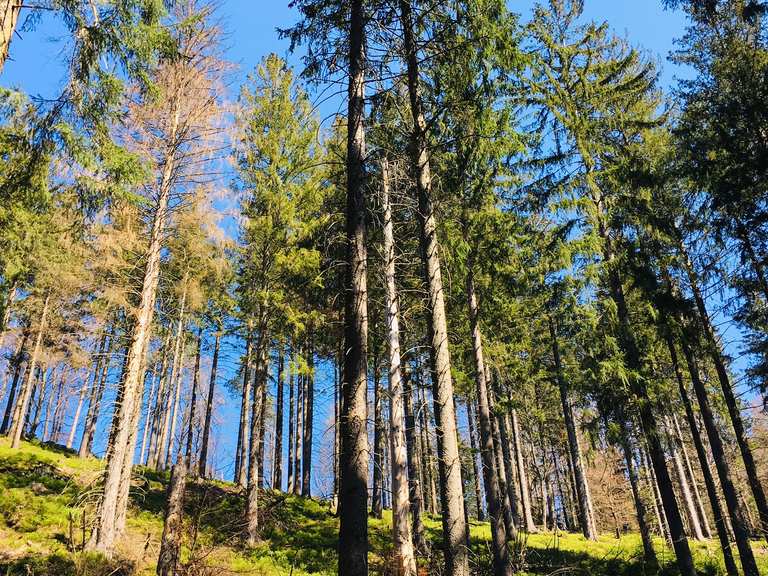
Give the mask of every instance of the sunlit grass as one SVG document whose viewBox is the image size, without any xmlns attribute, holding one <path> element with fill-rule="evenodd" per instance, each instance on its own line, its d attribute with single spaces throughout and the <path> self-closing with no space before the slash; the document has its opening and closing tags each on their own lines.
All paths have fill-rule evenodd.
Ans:
<svg viewBox="0 0 768 576">
<path fill-rule="evenodd" d="M 70 551 L 82 547 L 82 507 L 103 466 L 100 460 L 92 458 L 82 460 L 63 450 L 25 442 L 19 451 L 9 449 L 7 440 L 0 440 L 0 572 L 9 575 L 59 573 L 63 576 L 86 573 L 97 576 L 117 570 L 115 576 L 132 566 L 138 574 L 153 574 L 162 527 L 166 475 L 139 468 L 136 473 L 126 534 L 118 546 L 121 564 L 99 563 L 98 558 Z M 237 573 L 272 575 L 336 574 L 338 520 L 331 512 L 328 503 L 267 491 L 261 496 L 262 542 L 250 550 L 243 546 L 240 537 L 243 499 L 237 487 L 226 482 L 190 482 L 186 500 L 188 537 L 183 559 Z M 658 573 L 643 565 L 640 536 L 633 533 L 616 538 L 606 533 L 593 543 L 578 534 L 550 533 L 521 534 L 514 546 L 526 550 L 521 574 L 543 576 L 569 567 L 576 573 L 610 576 L 631 576 Z M 369 519 L 370 565 L 372 574 L 385 571 L 391 554 L 391 512 L 385 511 L 382 519 Z M 490 525 L 472 521 L 471 525 L 472 563 L 479 572 L 486 572 L 490 561 Z M 723 574 L 722 559 L 717 541 L 691 542 L 701 574 Z M 423 520 L 433 556 L 418 559 L 423 573 L 440 564 L 441 518 L 426 516 Z M 655 542 L 663 574 L 675 574 L 673 553 L 662 540 Z M 758 542 L 754 544 L 761 570 L 768 574 L 768 551 Z"/>
</svg>

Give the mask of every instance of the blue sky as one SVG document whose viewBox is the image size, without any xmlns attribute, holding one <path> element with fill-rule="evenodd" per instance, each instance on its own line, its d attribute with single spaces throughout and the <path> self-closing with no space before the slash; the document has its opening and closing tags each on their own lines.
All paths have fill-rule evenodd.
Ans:
<svg viewBox="0 0 768 576">
<path fill-rule="evenodd" d="M 674 76 L 684 74 L 665 59 L 673 47 L 673 40 L 684 33 L 685 18 L 682 13 L 662 10 L 661 0 L 585 0 L 585 18 L 608 22 L 615 33 L 628 39 L 633 46 L 647 51 L 660 63 L 662 85 L 667 89 L 674 84 Z M 274 52 L 297 64 L 297 58 L 288 54 L 288 41 L 278 39 L 276 28 L 290 26 L 296 19 L 296 13 L 288 7 L 288 0 L 222 0 L 221 17 L 227 36 L 227 57 L 238 66 L 241 79 L 268 53 Z M 9 87 L 17 87 L 33 95 L 52 98 L 60 91 L 65 75 L 60 56 L 67 48 L 60 24 L 45 14 L 38 27 L 14 39 L 10 50 L 11 58 L 0 77 L 0 84 Z M 231 475 L 231 459 L 236 439 L 238 400 L 224 393 L 223 380 L 230 377 L 236 368 L 240 352 L 240 343 L 225 342 L 222 352 L 222 377 L 219 383 L 221 398 L 213 441 L 221 474 Z M 318 467 L 313 488 L 315 493 L 327 495 L 332 438 L 328 427 L 332 410 L 333 371 L 327 361 L 318 366 L 314 444 Z M 530 0 L 510 2 L 511 8 L 521 15 L 523 23 L 529 18 L 534 1 Z M 238 82 L 231 89 L 236 93 Z M 102 447 L 104 434 L 100 434 Z"/>
</svg>

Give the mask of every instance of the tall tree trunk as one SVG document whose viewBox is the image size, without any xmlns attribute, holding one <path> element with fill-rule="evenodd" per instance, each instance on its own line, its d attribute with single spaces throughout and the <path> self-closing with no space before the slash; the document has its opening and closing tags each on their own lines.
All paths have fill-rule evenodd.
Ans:
<svg viewBox="0 0 768 576">
<path fill-rule="evenodd" d="M 526 472 L 519 425 L 517 413 L 517 409 L 512 409 L 510 414 L 511 424 L 511 440 L 514 446 L 514 450 L 516 457 L 516 465 L 522 509 L 522 514 L 525 525 L 526 531 L 531 532 L 537 531 L 533 518 L 529 489 L 529 485 Z M 504 415 L 504 425 L 499 429 L 502 433 L 502 447 L 509 446 L 509 442 L 505 438 L 504 429 L 506 429 L 506 415 Z"/>
<path fill-rule="evenodd" d="M 198 330 L 192 388 L 188 414 L 188 424 L 186 436 L 186 445 L 185 452 L 186 470 L 192 470 L 192 462 L 194 427 L 196 413 L 197 393 L 200 371 L 200 366 L 202 343 L 202 326 Z"/>
<path fill-rule="evenodd" d="M 43 303 L 38 325 L 37 333 L 34 346 L 28 362 L 26 378 L 25 382 L 21 390 L 19 400 L 17 404 L 10 432 L 11 444 L 11 449 L 17 449 L 20 447 L 21 439 L 33 385 L 35 370 L 41 347 L 49 309 L 51 295 L 50 291 L 47 290 Z"/>
<path fill-rule="evenodd" d="M 256 349 L 256 362 L 255 378 L 251 411 L 251 425 L 250 444 L 248 464 L 248 477 L 245 518 L 246 524 L 246 538 L 248 546 L 254 546 L 258 541 L 259 520 L 258 516 L 259 476 L 259 469 L 262 464 L 259 460 L 259 430 L 261 426 L 261 421 L 265 416 L 262 410 L 263 398 L 266 393 L 266 383 L 268 372 L 268 344 L 269 340 L 263 322 L 262 324 Z"/>
<path fill-rule="evenodd" d="M 56 390 L 54 405 L 51 436 L 51 442 L 58 443 L 63 423 L 63 417 L 68 401 L 67 388 L 69 371 L 66 367 L 62 370 Z M 39 369 L 42 372 L 44 368 Z"/>
<path fill-rule="evenodd" d="M 477 520 L 481 522 L 485 522 L 485 513 L 481 488 L 480 469 L 478 466 L 478 460 L 479 450 L 473 414 L 474 410 L 471 399 L 467 399 L 466 405 L 468 426 L 470 442 L 470 446 L 472 455 L 472 468 L 476 507 Z M 503 490 L 500 485 L 500 490 Z"/>
<path fill-rule="evenodd" d="M 314 380 L 315 376 L 314 361 L 314 354 L 315 354 L 313 337 L 311 330 L 308 337 L 307 354 L 308 373 L 305 380 L 306 386 L 304 397 L 305 411 L 304 431 L 302 445 L 302 488 L 301 495 L 305 497 L 311 497 L 311 480 L 312 460 L 314 408 Z"/>
<path fill-rule="evenodd" d="M 0 349 L 3 347 L 5 339 L 6 331 L 10 318 L 13 305 L 16 295 L 19 281 L 17 275 L 10 280 L 10 283 L 5 291 L 5 292 L 0 313 Z M 2 400 L 4 388 L 0 390 L 0 400 Z M 2 67 L 0 64 L 0 74 L 2 71 Z"/>
<path fill-rule="evenodd" d="M 374 397 L 373 403 L 374 411 L 373 459 L 372 476 L 371 505 L 371 513 L 374 518 L 381 518 L 383 509 L 382 496 L 383 491 L 382 480 L 383 475 L 384 441 L 384 425 L 382 411 L 381 386 L 380 382 L 379 359 L 376 350 L 378 346 L 374 345 L 374 353 L 372 354 Z"/>
<path fill-rule="evenodd" d="M 264 456 L 265 452 L 265 441 L 267 414 L 268 400 L 269 395 L 268 390 L 269 374 L 267 365 L 267 370 L 264 374 L 263 392 L 261 395 L 261 403 L 259 411 L 258 442 L 258 486 L 260 490 L 264 490 L 264 482 L 266 465 Z M 264 353 L 267 359 L 269 352 L 266 348 Z"/>
<path fill-rule="evenodd" d="M 289 395 L 288 436 L 287 455 L 287 481 L 286 492 L 289 494 L 293 493 L 294 487 L 294 450 L 296 429 L 295 422 L 295 400 L 294 383 L 295 369 L 292 354 L 288 362 L 289 379 L 288 383 Z M 337 419 L 337 427 L 338 425 L 338 417 Z"/>
<path fill-rule="evenodd" d="M 139 463 L 143 464 L 147 461 L 152 458 L 153 445 L 156 441 L 156 434 L 162 406 L 165 395 L 165 387 L 167 367 L 168 351 L 171 335 L 169 330 L 162 347 L 161 361 L 156 369 L 155 398 L 153 406 L 150 390 L 150 398 L 144 429 L 142 441 L 142 447 L 140 452 Z M 145 461 L 145 452 L 148 458 Z"/>
<path fill-rule="evenodd" d="M 31 334 L 30 328 L 26 327 L 11 360 L 11 364 L 13 367 L 13 377 L 5 408 L 2 424 L 0 427 L 0 434 L 6 434 L 9 429 L 11 421 L 11 417 L 17 402 L 17 391 L 19 380 L 21 376 L 25 348 Z"/>
<path fill-rule="evenodd" d="M 86 383 L 84 381 L 81 385 L 80 391 L 78 395 L 78 400 L 67 440 L 66 445 L 67 449 L 71 449 L 73 444 L 80 417 L 86 394 L 88 388 Z"/>
<path fill-rule="evenodd" d="M 148 445 L 149 433 L 155 412 L 155 407 L 158 402 L 157 396 L 160 390 L 160 381 L 162 377 L 162 361 L 155 364 L 150 377 L 150 387 L 149 394 L 147 398 L 145 415 L 143 425 L 141 447 L 139 451 L 139 456 L 138 463 L 143 466 Z M 165 355 L 165 349 L 162 354 Z"/>
<path fill-rule="evenodd" d="M 209 477 L 208 460 L 208 453 L 210 441 L 210 434 L 213 411 L 218 364 L 222 331 L 220 322 L 215 333 L 214 346 L 208 392 L 206 403 L 206 409 L 202 433 L 201 449 L 198 474 L 202 477 Z"/>
<path fill-rule="evenodd" d="M 549 315 L 548 320 L 553 355 L 557 380 L 566 428 L 570 458 L 573 469 L 578 502 L 579 522 L 585 538 L 592 540 L 597 540 L 597 530 L 589 510 L 589 489 L 583 463 L 573 411 L 568 395 L 568 390 L 563 371 L 555 322 L 553 318 Z"/>
<path fill-rule="evenodd" d="M 9 55 L 9 48 L 15 32 L 18 20 L 23 4 L 23 0 L 2 0 L 0 3 L 0 29 L 0 73 L 2 72 L 5 63 Z"/>
<path fill-rule="evenodd" d="M 695 576 L 696 573 L 691 552 L 685 533 L 682 519 L 667 465 L 659 427 L 653 404 L 649 399 L 649 394 L 645 379 L 641 377 L 631 377 L 630 384 L 633 395 L 640 400 L 638 412 L 643 432 L 648 444 L 649 455 L 657 478 L 667 519 L 677 563 L 682 576 Z M 631 323 L 623 286 L 619 275 L 611 237 L 603 219 L 604 210 L 601 193 L 596 193 L 596 205 L 598 212 L 598 227 L 600 236 L 603 241 L 603 261 L 607 268 L 607 280 L 611 298 L 616 307 L 619 324 L 618 335 L 626 364 L 631 374 L 641 374 L 643 366 L 639 348 Z M 589 173 L 588 178 L 592 190 L 597 190 L 593 175 Z"/>
<path fill-rule="evenodd" d="M 503 516 L 503 506 L 497 467 L 495 463 L 493 437 L 491 421 L 491 409 L 486 378 L 486 371 L 479 315 L 479 309 L 475 289 L 473 271 L 473 257 L 469 258 L 466 282 L 466 289 L 475 371 L 475 392 L 477 396 L 480 438 L 480 454 L 482 462 L 484 483 L 490 521 L 493 547 L 493 571 L 496 576 L 511 576 L 512 570 L 508 553 L 506 528 Z"/>
<path fill-rule="evenodd" d="M 171 468 L 171 474 L 166 496 L 166 506 L 160 550 L 156 567 L 156 575 L 161 576 L 177 576 L 178 570 L 181 559 L 181 543 L 183 524 L 183 517 L 184 495 L 186 484 L 187 469 L 184 458 L 179 458 L 177 463 Z"/>
<path fill-rule="evenodd" d="M 102 342 L 103 346 L 100 346 L 100 359 L 97 363 L 97 368 L 94 373 L 91 394 L 89 398 L 89 406 L 79 448 L 78 455 L 81 459 L 87 457 L 91 452 L 93 442 L 99 413 L 110 365 L 112 352 L 114 347 L 115 331 L 115 323 L 113 323 L 108 334 Z"/>
<path fill-rule="evenodd" d="M 414 548 L 421 553 L 426 552 L 426 545 L 425 530 L 422 517 L 424 507 L 422 495 L 421 452 L 417 436 L 417 426 L 413 408 L 413 388 L 411 384 L 411 373 L 407 369 L 402 371 L 403 391 L 403 406 L 405 421 L 406 452 L 408 472 L 408 485 Z"/>
<path fill-rule="evenodd" d="M 159 469 L 166 470 L 175 462 L 174 451 L 177 439 L 177 425 L 180 419 L 181 397 L 182 389 L 184 385 L 183 372 L 183 368 L 185 360 L 186 344 L 186 334 L 182 334 L 182 340 L 181 349 L 178 362 L 178 371 L 175 379 L 173 379 L 174 387 L 173 397 L 166 414 L 164 441 L 162 445 L 164 452 L 163 456 L 160 461 Z M 177 452 L 181 452 L 181 441 L 179 444 Z"/>
<path fill-rule="evenodd" d="M 386 314 L 389 358 L 390 438 L 391 466 L 391 479 L 394 563 L 393 572 L 395 576 L 415 576 L 417 570 L 409 516 L 410 507 L 409 498 L 410 488 L 408 482 L 408 443 L 406 437 L 406 412 L 404 402 L 404 389 L 401 371 L 399 302 L 396 281 L 395 249 L 392 212 L 390 202 L 389 162 L 385 159 L 381 163 L 382 173 L 382 203 L 384 222 L 383 230 L 384 270 L 386 293 Z"/>
<path fill-rule="evenodd" d="M 34 416 L 29 427 L 28 435 L 31 439 L 35 437 L 42 413 L 42 406 L 45 396 L 45 392 L 47 385 L 47 367 L 42 367 L 38 369 L 38 374 L 35 389 L 37 393 L 35 404 Z M 44 435 L 41 439 L 45 440 Z"/>
<path fill-rule="evenodd" d="M 744 464 L 749 484 L 758 510 L 760 521 L 760 528 L 763 538 L 768 540 L 768 502 L 760 480 L 739 407 L 733 389 L 724 359 L 715 335 L 698 281 L 698 277 L 681 241 L 679 248 L 698 310 L 698 318 L 703 330 L 707 349 L 715 367 L 728 412 L 735 434 L 736 439 Z"/>
<path fill-rule="evenodd" d="M 169 391 L 168 368 L 169 353 L 172 334 L 168 329 L 163 346 L 162 358 L 159 370 L 156 399 L 152 415 L 146 460 L 139 460 L 145 462 L 147 466 L 157 462 L 158 458 L 159 443 L 163 418 L 165 413 L 166 406 L 169 400 Z"/>
<path fill-rule="evenodd" d="M 249 442 L 248 442 L 250 400 L 252 393 L 251 364 L 252 350 L 252 337 L 250 329 L 246 339 L 246 348 L 242 366 L 243 378 L 240 415 L 235 467 L 235 480 L 238 485 L 242 487 L 246 487 L 247 465 L 247 457 Z"/>
<path fill-rule="evenodd" d="M 517 533 L 517 528 L 520 524 L 519 509 L 516 494 L 514 471 L 514 466 L 507 467 L 504 457 L 504 451 L 502 447 L 502 440 L 500 428 L 500 419 L 499 415 L 491 412 L 491 421 L 494 449 L 494 460 L 498 473 L 498 478 L 502 495 L 503 516 L 505 524 L 506 531 L 510 538 L 516 537 Z M 495 396 L 491 387 L 490 391 L 490 399 L 495 405 Z"/>
<path fill-rule="evenodd" d="M 688 516 L 690 532 L 696 540 L 702 541 L 705 540 L 691 490 L 681 457 L 679 446 L 669 423 L 668 420 L 665 426 L 669 440 L 671 460 L 677 476 L 683 502 Z"/>
<path fill-rule="evenodd" d="M 621 444 L 633 499 L 635 506 L 636 514 L 642 542 L 645 562 L 649 564 L 653 567 L 658 565 L 658 560 L 653 546 L 647 510 L 645 503 L 640 492 L 635 457 L 630 434 L 625 414 L 619 415 L 621 430 Z"/>
<path fill-rule="evenodd" d="M 348 112 L 347 117 L 347 194 L 346 233 L 347 247 L 345 279 L 344 348 L 345 352 L 342 391 L 340 474 L 339 576 L 362 576 L 367 574 L 368 529 L 367 524 L 368 472 L 367 405 L 367 267 L 365 173 L 365 131 L 364 126 L 365 104 L 364 96 L 366 59 L 365 48 L 365 13 L 363 0 L 350 0 Z"/>
<path fill-rule="evenodd" d="M 115 410 L 116 435 L 114 448 L 107 458 L 103 494 L 95 528 L 88 547 L 110 556 L 114 546 L 117 518 L 123 511 L 117 510 L 120 485 L 125 470 L 125 451 L 131 451 L 129 444 L 131 433 L 130 427 L 137 400 L 137 390 L 141 385 L 146 350 L 151 334 L 151 325 L 153 320 L 163 240 L 168 216 L 168 204 L 175 165 L 176 139 L 180 113 L 175 105 L 170 114 L 171 120 L 170 135 L 165 156 L 156 209 L 153 220 L 145 263 L 143 282 L 127 353 L 125 376 L 123 381 L 124 393 L 122 400 Z"/>
<path fill-rule="evenodd" d="M 715 525 L 723 554 L 726 571 L 729 576 L 738 576 L 738 570 L 736 566 L 724 517 L 713 476 L 708 461 L 706 451 L 696 420 L 689 394 L 684 382 L 683 376 L 674 342 L 669 334 L 664 334 L 678 385 L 680 395 L 686 414 L 686 418 L 699 462 L 708 496 L 715 521 Z"/>
<path fill-rule="evenodd" d="M 296 431 L 294 451 L 294 470 L 293 493 L 297 496 L 301 494 L 301 469 L 302 444 L 304 432 L 304 413 L 305 415 L 304 405 L 305 375 L 300 372 L 297 373 L 296 418 Z"/>
<path fill-rule="evenodd" d="M 464 518 L 464 501 L 455 417 L 454 395 L 444 299 L 436 221 L 433 207 L 428 139 L 419 88 L 418 58 L 410 0 L 399 0 L 400 16 L 403 33 L 403 44 L 411 113 L 413 121 L 411 151 L 418 198 L 418 216 L 424 277 L 428 292 L 428 322 L 434 406 L 436 425 L 441 492 L 445 572 L 447 576 L 463 576 L 469 573 L 467 542 L 467 525 Z"/>
<path fill-rule="evenodd" d="M 740 560 L 745 576 L 755 576 L 759 573 L 750 542 L 750 535 L 749 524 L 746 509 L 738 494 L 731 469 L 710 403 L 708 393 L 704 384 L 701 380 L 697 362 L 687 341 L 684 336 L 681 341 L 682 348 L 691 379 L 710 446 L 726 504 L 731 520 Z"/>
<path fill-rule="evenodd" d="M 673 413 L 671 417 L 675 439 L 680 451 L 685 470 L 688 476 L 697 514 L 701 527 L 705 539 L 710 539 L 712 534 L 705 508 L 704 507 L 694 470 L 690 459 L 686 445 L 683 440 L 683 436 L 677 415 Z"/>
<path fill-rule="evenodd" d="M 275 415 L 272 487 L 280 491 L 282 490 L 282 464 L 283 454 L 284 404 L 285 348 L 284 342 L 280 341 L 278 345 L 278 362 L 276 384 L 276 402 Z"/>
</svg>

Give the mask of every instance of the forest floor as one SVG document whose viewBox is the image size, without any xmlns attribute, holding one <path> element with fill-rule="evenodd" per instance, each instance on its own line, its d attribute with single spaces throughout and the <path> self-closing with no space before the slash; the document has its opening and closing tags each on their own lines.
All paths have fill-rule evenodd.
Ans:
<svg viewBox="0 0 768 576">
<path fill-rule="evenodd" d="M 144 468 L 137 468 L 127 528 L 114 561 L 80 552 L 91 515 L 103 462 L 93 458 L 82 460 L 62 448 L 25 443 L 20 451 L 11 451 L 6 440 L 0 440 L 0 571 L 1 575 L 120 576 L 154 574 L 162 526 L 166 476 Z M 186 543 L 184 558 L 187 576 L 229 574 L 278 575 L 335 574 L 338 519 L 331 513 L 328 503 L 266 491 L 261 499 L 262 544 L 249 550 L 241 544 L 242 495 L 233 484 L 211 481 L 192 481 L 188 486 L 186 501 Z M 603 576 L 675 574 L 672 552 L 659 541 L 656 546 L 664 569 L 652 570 L 642 564 L 639 536 L 632 533 L 620 538 L 604 534 L 598 542 L 587 542 L 581 535 L 544 533 L 521 536 L 512 546 L 522 575 L 577 574 Z M 383 520 L 370 519 L 371 572 L 386 574 L 387 559 L 391 551 L 390 517 L 386 513 Z M 478 573 L 489 573 L 489 524 L 472 521 L 472 560 Z M 436 556 L 419 558 L 420 573 L 440 575 L 440 518 L 426 518 L 425 525 Z M 723 574 L 717 542 L 706 543 L 694 543 L 697 566 L 703 575 Z M 768 574 L 768 548 L 754 543 L 762 572 Z"/>
</svg>

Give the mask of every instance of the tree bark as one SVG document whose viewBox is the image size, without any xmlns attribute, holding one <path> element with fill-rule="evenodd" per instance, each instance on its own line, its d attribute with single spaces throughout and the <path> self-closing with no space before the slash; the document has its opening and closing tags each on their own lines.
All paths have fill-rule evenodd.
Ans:
<svg viewBox="0 0 768 576">
<path fill-rule="evenodd" d="M 418 200 L 418 217 L 424 277 L 428 292 L 427 306 L 434 407 L 436 425 L 444 549 L 445 575 L 450 576 L 463 576 L 469 573 L 467 542 L 467 526 L 464 515 L 464 501 L 457 433 L 455 425 L 455 408 L 450 356 L 436 221 L 432 195 L 432 187 L 426 127 L 419 88 L 418 58 L 410 0 L 399 0 L 411 114 L 413 120 L 411 150 Z"/>
<path fill-rule="evenodd" d="M 473 351 L 475 374 L 475 393 L 477 398 L 480 439 L 480 453 L 482 464 L 484 483 L 491 529 L 493 548 L 493 571 L 496 576 L 511 576 L 512 571 L 506 543 L 507 537 L 497 465 L 495 466 L 493 437 L 491 421 L 491 409 L 486 378 L 486 369 L 483 348 L 478 305 L 474 282 L 473 257 L 469 258 L 466 282 L 466 291 Z"/>
<path fill-rule="evenodd" d="M 21 439 L 28 408 L 29 400 L 31 395 L 36 365 L 39 356 L 48 315 L 51 295 L 50 291 L 47 291 L 45 296 L 39 321 L 34 346 L 28 362 L 26 378 L 21 390 L 19 400 L 17 404 L 10 432 L 11 444 L 11 449 L 17 449 L 20 447 Z"/>
<path fill-rule="evenodd" d="M 529 485 L 526 472 L 521 440 L 518 418 L 516 409 L 511 409 L 511 433 L 516 459 L 515 466 L 516 464 L 522 510 L 526 531 L 531 532 L 537 531 L 533 518 L 529 489 Z M 507 426 L 502 426 L 500 430 L 502 433 L 502 447 L 509 446 L 509 442 L 505 438 L 504 430 Z M 506 424 L 506 415 L 504 415 L 504 424 Z"/>
<path fill-rule="evenodd" d="M 215 333 L 214 346 L 208 392 L 206 403 L 206 409 L 202 434 L 201 449 L 199 464 L 199 475 L 202 477 L 208 477 L 210 472 L 208 465 L 208 454 L 210 442 L 210 435 L 216 384 L 222 329 L 220 322 Z"/>
<path fill-rule="evenodd" d="M 289 357 L 289 363 L 288 367 L 289 373 L 289 380 L 288 384 L 289 394 L 288 436 L 287 455 L 287 480 L 286 493 L 291 494 L 294 490 L 294 450 L 296 429 L 295 422 L 295 404 L 294 381 L 295 369 L 292 357 Z"/>
<path fill-rule="evenodd" d="M 308 338 L 307 353 L 308 373 L 305 380 L 306 386 L 304 397 L 305 413 L 304 426 L 304 430 L 302 442 L 302 486 L 301 495 L 305 497 L 311 497 L 311 481 L 314 407 L 314 380 L 315 376 L 314 369 L 314 344 L 311 332 Z"/>
<path fill-rule="evenodd" d="M 6 434 L 10 426 L 12 414 L 15 408 L 18 384 L 22 373 L 22 367 L 25 348 L 31 334 L 30 328 L 26 327 L 16 349 L 15 353 L 12 358 L 11 363 L 13 366 L 13 377 L 5 408 L 2 424 L 0 427 L 0 434 Z"/>
<path fill-rule="evenodd" d="M 3 20 L 0 20 L 0 73 L 2 72 L 5 63 L 8 58 L 10 45 L 14 35 L 23 4 L 23 0 L 2 0 L 0 3 L 0 16 Z"/>
<path fill-rule="evenodd" d="M 195 362 L 191 395 L 188 413 L 188 424 L 186 436 L 186 445 L 185 452 L 186 470 L 192 470 L 192 464 L 194 424 L 196 413 L 197 393 L 200 371 L 200 366 L 202 343 L 202 328 L 199 328 L 197 338 Z"/>
<path fill-rule="evenodd" d="M 301 494 L 301 482 L 302 478 L 301 474 L 302 470 L 301 464 L 302 460 L 302 444 L 304 432 L 304 417 L 305 413 L 304 406 L 305 375 L 299 371 L 297 374 L 296 415 L 296 430 L 294 452 L 294 469 L 293 494 L 297 496 Z"/>
<path fill-rule="evenodd" d="M 373 456 L 372 479 L 371 502 L 371 513 L 374 518 L 381 518 L 383 509 L 382 494 L 383 490 L 382 483 L 383 474 L 384 444 L 384 424 L 383 420 L 380 377 L 378 353 L 375 350 L 379 347 L 374 344 L 374 352 L 372 356 L 373 372 L 374 400 L 373 399 L 374 415 Z"/>
<path fill-rule="evenodd" d="M 750 542 L 749 522 L 747 516 L 746 509 L 739 497 L 724 447 L 711 406 L 707 390 L 700 377 L 697 361 L 686 339 L 682 338 L 681 343 L 684 356 L 686 361 L 701 415 L 707 435 L 726 504 L 731 520 L 740 560 L 745 576 L 755 576 L 759 573 Z"/>
<path fill-rule="evenodd" d="M 701 497 L 693 467 L 685 444 L 683 440 L 683 435 L 679 423 L 677 415 L 673 413 L 671 417 L 675 439 L 678 446 L 689 481 L 690 486 L 702 532 L 705 539 L 710 539 L 712 534 L 708 519 Z"/>
<path fill-rule="evenodd" d="M 417 438 L 416 421 L 413 408 L 413 392 L 409 370 L 402 370 L 403 390 L 403 406 L 405 421 L 405 432 L 407 452 L 408 484 L 414 549 L 421 553 L 426 553 L 426 544 L 425 531 L 422 516 L 424 508 L 422 495 L 421 452 Z"/>
<path fill-rule="evenodd" d="M 650 400 L 645 380 L 641 377 L 631 377 L 630 386 L 633 394 L 639 401 L 638 413 L 643 432 L 647 441 L 650 458 L 658 481 L 677 563 L 682 576 L 695 576 L 696 573 L 691 552 L 685 533 L 682 519 L 667 466 L 665 453 L 661 441 L 660 430 L 653 404 Z M 607 280 L 611 298 L 616 307 L 619 324 L 618 335 L 626 364 L 630 372 L 638 375 L 642 373 L 642 361 L 639 349 L 631 323 L 623 286 L 619 275 L 611 238 L 603 218 L 604 209 L 601 196 L 598 192 L 595 199 L 598 214 L 598 230 L 603 243 L 603 261 L 607 269 Z M 597 188 L 591 173 L 588 177 L 593 188 Z"/>
<path fill-rule="evenodd" d="M 264 415 L 261 413 L 267 375 L 267 353 L 268 339 L 263 328 L 259 332 L 259 339 L 256 349 L 256 366 L 251 408 L 251 428 L 248 465 L 245 520 L 246 524 L 246 542 L 248 546 L 254 546 L 258 541 L 259 520 L 258 516 L 259 476 L 259 436 L 258 432 Z"/>
<path fill-rule="evenodd" d="M 118 493 L 124 470 L 126 450 L 131 451 L 129 444 L 131 434 L 130 425 L 137 400 L 137 390 L 140 386 L 147 344 L 151 335 L 151 328 L 154 312 L 164 234 L 168 217 L 168 205 L 175 165 L 176 137 L 180 114 L 178 107 L 172 106 L 170 131 L 159 190 L 157 206 L 154 214 L 145 264 L 143 282 L 127 355 L 125 377 L 123 382 L 124 394 L 122 401 L 116 408 L 114 418 L 116 425 L 115 447 L 107 459 L 103 495 L 95 528 L 88 546 L 89 549 L 99 551 L 108 556 L 112 553 L 116 536 L 116 521 L 121 511 L 117 510 Z"/>
<path fill-rule="evenodd" d="M 89 400 L 89 405 L 78 454 L 79 458 L 86 458 L 91 452 L 93 441 L 95 434 L 101 402 L 106 384 L 112 352 L 114 347 L 115 329 L 115 324 L 113 323 L 104 343 L 104 347 L 100 347 L 100 373 L 98 368 L 94 374 L 92 386 L 92 391 Z M 102 351 L 106 351 L 104 355 L 101 355 Z"/>
<path fill-rule="evenodd" d="M 368 487 L 367 390 L 367 256 L 366 237 L 365 162 L 364 99 L 366 58 L 365 49 L 365 16 L 363 0 L 351 0 L 348 61 L 349 71 L 347 129 L 347 202 L 346 229 L 347 249 L 345 278 L 344 351 L 343 403 L 340 424 L 341 434 L 340 477 L 339 576 L 362 576 L 368 573 L 367 553 L 368 549 L 367 506 Z"/>
<path fill-rule="evenodd" d="M 713 476 L 708 461 L 706 451 L 696 420 L 689 394 L 684 382 L 674 342 L 669 334 L 664 334 L 675 374 L 680 395 L 685 411 L 687 421 L 699 462 L 708 496 L 715 520 L 715 525 L 723 554 L 726 571 L 729 576 L 738 576 L 738 570 L 733 555 L 728 532 Z"/>
<path fill-rule="evenodd" d="M 381 163 L 382 173 L 382 203 L 384 222 L 383 230 L 384 270 L 386 293 L 386 310 L 389 362 L 390 430 L 392 513 L 393 520 L 394 576 L 415 576 L 417 571 L 409 515 L 409 495 L 411 491 L 408 482 L 408 443 L 406 437 L 406 412 L 404 404 L 404 389 L 401 373 L 401 364 L 402 360 L 400 352 L 399 304 L 396 280 L 395 248 L 392 212 L 390 203 L 389 174 L 388 162 L 385 158 Z"/>
<path fill-rule="evenodd" d="M 567 435 L 569 452 L 573 469 L 578 503 L 579 521 L 584 537 L 590 540 L 597 540 L 597 530 L 589 510 L 589 488 L 584 468 L 574 414 L 568 395 L 568 390 L 563 371 L 555 322 L 550 315 L 548 319 L 550 335 L 557 380 Z"/>
<path fill-rule="evenodd" d="M 242 487 L 246 486 L 248 442 L 250 400 L 252 393 L 251 364 L 252 350 L 252 337 L 250 329 L 246 339 L 246 348 L 242 366 L 243 376 L 241 404 L 235 466 L 235 480 L 238 485 Z"/>
<path fill-rule="evenodd" d="M 760 522 L 760 528 L 763 538 L 768 541 L 768 501 L 758 475 L 757 469 L 738 405 L 723 356 L 716 338 L 699 284 L 697 275 L 681 241 L 679 248 L 695 300 L 698 312 L 698 319 L 701 324 L 706 343 L 706 348 L 715 366 L 718 378 L 735 435 L 744 464 L 749 484 L 758 510 Z"/>
<path fill-rule="evenodd" d="M 627 424 L 625 415 L 620 415 L 621 423 L 621 444 L 627 470 L 627 474 L 630 484 L 631 491 L 635 505 L 636 514 L 642 542 L 645 562 L 649 564 L 653 567 L 658 566 L 658 560 L 653 545 L 650 529 L 647 510 L 645 503 L 640 492 L 634 452 L 631 439 L 629 428 Z"/>
<path fill-rule="evenodd" d="M 274 438 L 273 469 L 272 488 L 282 491 L 282 473 L 284 414 L 284 387 L 285 367 L 284 344 L 281 340 L 278 345 L 278 368 L 276 382 L 276 402 L 275 415 Z"/>
<path fill-rule="evenodd" d="M 679 446 L 668 421 L 666 427 L 667 435 L 670 441 L 670 456 L 678 479 L 678 483 L 689 521 L 690 532 L 695 539 L 701 541 L 705 540 L 690 487 L 680 454 Z"/>
<path fill-rule="evenodd" d="M 160 549 L 156 569 L 157 576 L 177 576 L 178 570 L 181 559 L 181 544 L 183 521 L 184 494 L 186 485 L 187 470 L 184 458 L 179 458 L 177 463 L 172 468 L 166 498 L 166 508 Z"/>
<path fill-rule="evenodd" d="M 467 399 L 466 405 L 468 426 L 470 442 L 470 446 L 472 454 L 472 467 L 476 506 L 477 521 L 485 522 L 485 513 L 481 488 L 480 469 L 478 463 L 479 450 L 473 414 L 474 408 L 470 399 Z M 494 450 L 494 458 L 495 456 L 495 448 Z M 500 485 L 500 489 L 503 490 Z"/>
</svg>

